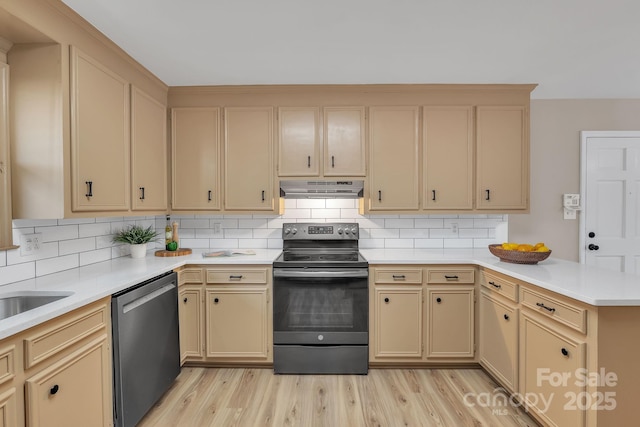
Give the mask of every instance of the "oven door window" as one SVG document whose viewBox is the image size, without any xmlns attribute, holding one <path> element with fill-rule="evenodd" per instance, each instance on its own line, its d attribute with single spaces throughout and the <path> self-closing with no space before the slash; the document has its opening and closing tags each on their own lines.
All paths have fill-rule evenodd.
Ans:
<svg viewBox="0 0 640 427">
<path fill-rule="evenodd" d="M 277 278 L 274 283 L 274 330 L 284 332 L 366 332 L 368 319 L 368 294 L 366 278 L 321 278 Z"/>
</svg>

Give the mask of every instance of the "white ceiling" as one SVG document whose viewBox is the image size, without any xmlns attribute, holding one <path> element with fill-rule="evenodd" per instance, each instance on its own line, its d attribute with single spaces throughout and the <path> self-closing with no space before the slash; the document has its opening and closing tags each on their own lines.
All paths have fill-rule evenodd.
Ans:
<svg viewBox="0 0 640 427">
<path fill-rule="evenodd" d="M 62 0 L 170 86 L 197 85 L 293 84 L 453 83 L 539 83 L 532 98 L 640 98 L 640 0 L 256 0 Z"/>
</svg>

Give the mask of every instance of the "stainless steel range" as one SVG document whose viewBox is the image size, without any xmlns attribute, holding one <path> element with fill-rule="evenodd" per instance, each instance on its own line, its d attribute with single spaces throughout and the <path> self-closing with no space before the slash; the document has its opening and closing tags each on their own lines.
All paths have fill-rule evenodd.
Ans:
<svg viewBox="0 0 640 427">
<path fill-rule="evenodd" d="M 281 374 L 366 374 L 368 370 L 368 263 L 358 252 L 359 227 L 357 223 L 284 223 L 283 228 L 283 252 L 274 263 L 273 273 L 274 371 Z"/>
</svg>

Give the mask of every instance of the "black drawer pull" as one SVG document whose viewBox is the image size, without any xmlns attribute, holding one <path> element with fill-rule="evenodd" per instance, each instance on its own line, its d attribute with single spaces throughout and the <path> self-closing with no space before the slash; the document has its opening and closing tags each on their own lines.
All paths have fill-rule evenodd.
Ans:
<svg viewBox="0 0 640 427">
<path fill-rule="evenodd" d="M 229 278 L 231 280 L 241 280 L 243 277 L 243 275 L 230 275 Z"/>
<path fill-rule="evenodd" d="M 436 201 L 436 190 L 432 190 L 432 201 Z"/>
<path fill-rule="evenodd" d="M 84 195 L 88 198 L 93 196 L 92 191 L 92 181 L 85 181 L 85 183 L 87 186 L 87 190 L 88 190 L 86 194 Z"/>
<path fill-rule="evenodd" d="M 407 277 L 404 275 L 392 275 L 392 278 L 395 280 L 403 280 Z"/>
<path fill-rule="evenodd" d="M 261 192 L 261 199 L 263 203 L 265 200 L 265 192 L 263 189 Z"/>
<path fill-rule="evenodd" d="M 499 284 L 494 283 L 496 282 L 491 281 L 487 282 L 494 287 L 498 289 L 501 289 L 501 285 Z"/>
<path fill-rule="evenodd" d="M 563 356 L 568 356 L 569 354 L 568 350 L 564 348 L 563 349 L 562 347 L 561 352 Z"/>
<path fill-rule="evenodd" d="M 509 316 L 506 314 L 504 314 L 504 318 L 505 320 L 509 320 Z"/>
<path fill-rule="evenodd" d="M 140 200 L 144 200 L 145 198 L 145 187 L 139 187 L 139 189 L 141 192 L 141 194 L 139 198 Z"/>
<path fill-rule="evenodd" d="M 378 194 L 378 200 L 380 203 L 382 199 L 381 195 L 381 192 L 379 189 Z"/>
<path fill-rule="evenodd" d="M 546 310 L 550 312 L 554 312 L 557 310 L 554 308 L 546 306 L 544 303 L 537 302 L 539 303 L 536 303 L 537 306 Z"/>
<path fill-rule="evenodd" d="M 307 161 L 308 165 L 308 168 L 312 167 L 311 166 L 311 156 L 308 156 L 308 163 Z"/>
<path fill-rule="evenodd" d="M 332 168 L 335 168 L 335 156 L 331 156 L 331 160 Z"/>
<path fill-rule="evenodd" d="M 219 298 L 214 298 L 214 302 L 215 304 L 219 303 Z"/>
<path fill-rule="evenodd" d="M 459 276 L 455 275 L 450 276 L 446 275 L 444 275 L 445 279 L 448 280 L 458 280 L 459 278 Z"/>
<path fill-rule="evenodd" d="M 208 201 L 212 201 L 212 191 L 210 190 L 208 190 Z"/>
<path fill-rule="evenodd" d="M 51 395 L 55 395 L 59 390 L 59 386 L 57 384 L 55 385 L 50 389 L 50 393 Z"/>
<path fill-rule="evenodd" d="M 490 190 L 488 189 L 484 191 L 486 191 L 486 196 L 485 200 L 488 201 L 490 200 Z"/>
<path fill-rule="evenodd" d="M 384 302 L 387 303 L 391 302 L 390 301 L 390 299 L 388 298 L 384 298 Z"/>
<path fill-rule="evenodd" d="M 436 301 L 437 303 L 441 303 L 442 301 L 443 300 L 439 297 L 435 299 L 437 300 Z"/>
</svg>

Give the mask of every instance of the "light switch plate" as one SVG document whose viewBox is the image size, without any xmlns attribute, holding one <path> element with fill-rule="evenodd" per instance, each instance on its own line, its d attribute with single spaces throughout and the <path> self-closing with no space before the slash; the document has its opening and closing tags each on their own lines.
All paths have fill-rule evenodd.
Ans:
<svg viewBox="0 0 640 427">
<path fill-rule="evenodd" d="M 36 252 L 41 248 L 42 237 L 42 233 L 34 233 L 32 234 L 26 234 L 20 236 L 20 252 L 21 256 L 27 256 L 32 255 Z"/>
</svg>

